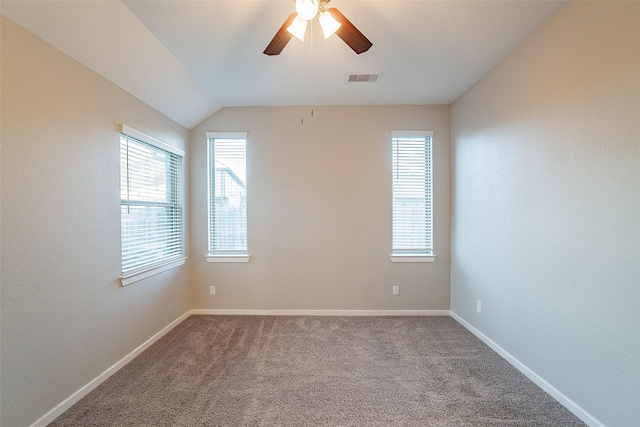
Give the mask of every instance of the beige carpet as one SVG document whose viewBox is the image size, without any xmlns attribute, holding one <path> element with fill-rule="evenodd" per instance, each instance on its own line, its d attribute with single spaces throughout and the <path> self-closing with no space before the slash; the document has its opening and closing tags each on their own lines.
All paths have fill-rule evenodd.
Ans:
<svg viewBox="0 0 640 427">
<path fill-rule="evenodd" d="M 584 426 L 578 419 L 451 318 L 447 317 L 343 317 L 191 316 L 53 422 L 51 426 L 522 426 Z"/>
</svg>

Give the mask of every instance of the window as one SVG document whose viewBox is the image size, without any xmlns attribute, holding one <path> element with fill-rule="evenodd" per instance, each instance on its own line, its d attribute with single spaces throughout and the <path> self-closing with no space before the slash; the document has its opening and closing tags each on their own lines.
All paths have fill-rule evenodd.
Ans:
<svg viewBox="0 0 640 427">
<path fill-rule="evenodd" d="M 120 145 L 121 236 L 122 244 L 122 275 L 121 279 L 123 286 L 184 263 L 183 238 L 182 162 L 184 152 L 126 126 L 122 126 Z"/>
<path fill-rule="evenodd" d="M 209 220 L 209 233 L 207 262 L 245 262 L 249 261 L 247 236 L 246 155 L 247 134 L 243 132 L 206 132 L 208 143 L 208 164 L 209 190 L 208 194 Z"/>
<path fill-rule="evenodd" d="M 431 150 L 433 131 L 392 131 L 392 262 L 430 262 L 435 259 L 432 246 L 432 191 Z"/>
</svg>

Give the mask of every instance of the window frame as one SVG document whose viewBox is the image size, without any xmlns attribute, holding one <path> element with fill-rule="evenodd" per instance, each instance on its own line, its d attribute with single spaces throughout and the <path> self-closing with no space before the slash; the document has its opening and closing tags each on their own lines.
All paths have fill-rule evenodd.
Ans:
<svg viewBox="0 0 640 427">
<path fill-rule="evenodd" d="M 214 233 L 212 229 L 214 223 L 212 209 L 212 202 L 211 198 L 212 192 L 212 182 L 215 186 L 215 182 L 212 177 L 211 160 L 213 155 L 211 151 L 213 149 L 216 139 L 236 139 L 244 141 L 244 160 L 246 169 L 248 156 L 248 132 L 229 132 L 211 131 L 205 133 L 207 148 L 207 253 L 205 257 L 207 262 L 214 263 L 244 263 L 249 262 L 251 258 L 249 252 L 248 217 L 248 205 L 246 208 L 246 216 L 245 221 L 246 227 L 245 232 L 247 237 L 246 248 L 242 250 L 225 249 L 213 250 L 211 239 Z M 245 177 L 245 203 L 247 203 L 247 177 Z M 215 176 L 215 165 L 214 167 L 214 178 Z"/>
<path fill-rule="evenodd" d="M 391 225 L 391 249 L 390 258 L 391 262 L 408 263 L 430 263 L 435 261 L 436 257 L 433 247 L 434 240 L 433 225 L 434 220 L 433 211 L 433 141 L 434 132 L 426 130 L 392 130 L 391 135 L 391 187 L 392 218 Z M 424 138 L 426 144 L 429 144 L 428 157 L 425 162 L 429 162 L 427 169 L 428 173 L 425 177 L 425 190 L 428 194 L 425 199 L 429 198 L 431 202 L 429 213 L 430 223 L 427 232 L 427 240 L 431 241 L 431 248 L 424 248 L 417 250 L 406 250 L 394 248 L 394 232 L 396 225 L 394 219 L 395 179 L 393 175 L 396 168 L 393 162 L 395 157 L 394 151 L 397 138 Z"/>
<path fill-rule="evenodd" d="M 186 259 L 185 252 L 185 228 L 184 177 L 184 151 L 123 124 L 120 127 L 120 157 L 122 153 L 122 138 L 130 138 L 176 157 L 175 166 L 175 184 L 177 191 L 173 194 L 171 206 L 179 212 L 177 240 L 179 247 L 179 252 L 175 254 L 130 267 L 122 272 L 119 278 L 122 286 L 126 286 L 149 277 L 180 266 L 184 264 Z M 122 235 L 123 225 L 122 206 L 126 202 L 128 206 L 132 206 L 131 199 L 124 200 L 121 193 L 120 202 L 121 219 L 120 223 L 121 255 L 121 269 L 123 266 L 124 256 Z M 152 207 L 154 204 L 166 206 L 167 202 L 144 202 Z M 121 175 L 123 165 L 121 157 L 120 161 Z M 176 229 L 172 228 L 169 233 L 175 233 Z"/>
</svg>

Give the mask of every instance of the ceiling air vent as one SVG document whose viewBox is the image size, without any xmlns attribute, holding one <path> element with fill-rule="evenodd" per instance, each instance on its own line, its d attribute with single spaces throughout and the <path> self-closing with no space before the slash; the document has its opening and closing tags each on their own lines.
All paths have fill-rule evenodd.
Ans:
<svg viewBox="0 0 640 427">
<path fill-rule="evenodd" d="M 382 73 L 346 73 L 346 83 L 378 83 L 381 77 Z"/>
</svg>

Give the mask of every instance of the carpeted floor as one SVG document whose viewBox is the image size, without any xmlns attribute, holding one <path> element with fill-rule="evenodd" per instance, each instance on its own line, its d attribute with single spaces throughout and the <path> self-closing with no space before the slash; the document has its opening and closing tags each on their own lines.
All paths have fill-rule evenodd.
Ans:
<svg viewBox="0 0 640 427">
<path fill-rule="evenodd" d="M 585 426 L 582 422 L 450 317 L 342 317 L 264 316 L 191 316 L 54 421 L 50 426 L 416 426 Z"/>
</svg>

